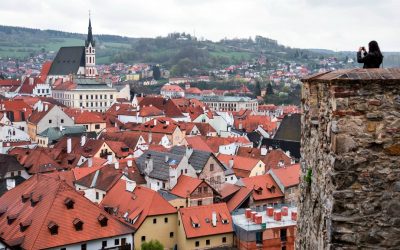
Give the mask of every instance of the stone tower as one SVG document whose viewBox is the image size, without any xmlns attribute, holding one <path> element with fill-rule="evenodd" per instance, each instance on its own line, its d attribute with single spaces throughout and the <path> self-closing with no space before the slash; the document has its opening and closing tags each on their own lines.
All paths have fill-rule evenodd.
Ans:
<svg viewBox="0 0 400 250">
<path fill-rule="evenodd" d="M 87 38 L 85 42 L 85 77 L 88 78 L 95 78 L 97 75 L 97 70 L 95 66 L 95 42 L 93 39 L 91 21 L 91 19 L 89 15 L 89 20 L 88 33 Z"/>
<path fill-rule="evenodd" d="M 400 69 L 348 69 L 315 75 L 303 80 L 302 101 L 303 110 L 302 121 L 302 176 L 301 176 L 297 249 L 400 249 Z"/>
</svg>

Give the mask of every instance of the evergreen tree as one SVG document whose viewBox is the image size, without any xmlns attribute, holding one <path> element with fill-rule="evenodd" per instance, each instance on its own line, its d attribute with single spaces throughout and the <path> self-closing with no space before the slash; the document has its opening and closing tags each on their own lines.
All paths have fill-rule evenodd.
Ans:
<svg viewBox="0 0 400 250">
<path fill-rule="evenodd" d="M 272 83 L 271 85 L 270 81 L 267 85 L 267 91 L 266 89 L 267 94 L 266 92 L 267 95 L 272 95 L 273 93 Z"/>
<path fill-rule="evenodd" d="M 256 95 L 254 96 L 261 96 L 261 90 L 260 81 L 258 80 L 256 80 L 255 90 L 254 94 Z"/>
<path fill-rule="evenodd" d="M 159 66 L 155 65 L 155 67 L 154 65 L 152 69 L 153 71 L 153 77 L 155 80 L 159 80 L 161 77 L 161 72 Z"/>
</svg>

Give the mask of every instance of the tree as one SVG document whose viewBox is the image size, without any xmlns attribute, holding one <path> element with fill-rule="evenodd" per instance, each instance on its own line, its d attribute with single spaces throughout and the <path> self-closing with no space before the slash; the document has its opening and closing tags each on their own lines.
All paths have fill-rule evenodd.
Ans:
<svg viewBox="0 0 400 250">
<path fill-rule="evenodd" d="M 267 85 L 267 91 L 266 89 L 267 94 L 266 92 L 267 95 L 272 95 L 273 93 L 272 83 L 271 85 L 270 81 Z"/>
<path fill-rule="evenodd" d="M 260 81 L 257 79 L 256 81 L 255 90 L 254 92 L 255 96 L 261 96 L 261 90 Z"/>
<path fill-rule="evenodd" d="M 146 242 L 142 243 L 141 248 L 141 250 L 163 250 L 164 248 L 164 246 L 157 240 L 151 240 L 150 242 Z"/>
<path fill-rule="evenodd" d="M 161 74 L 159 66 L 155 65 L 152 70 L 153 70 L 153 77 L 155 80 L 159 80 L 161 78 Z"/>
</svg>

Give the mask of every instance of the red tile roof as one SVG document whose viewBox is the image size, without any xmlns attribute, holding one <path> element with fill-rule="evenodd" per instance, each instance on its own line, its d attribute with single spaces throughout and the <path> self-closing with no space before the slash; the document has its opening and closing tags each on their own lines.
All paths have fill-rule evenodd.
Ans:
<svg viewBox="0 0 400 250">
<path fill-rule="evenodd" d="M 252 194 L 252 190 L 245 187 L 240 187 L 240 189 L 236 192 L 233 195 L 227 202 L 227 205 L 230 212 L 234 211 L 235 210 L 241 206 L 250 196 Z"/>
<path fill-rule="evenodd" d="M 0 86 L 4 87 L 5 86 L 19 86 L 21 83 L 19 79 L 0 79 Z"/>
<path fill-rule="evenodd" d="M 235 119 L 234 124 L 235 128 L 239 129 L 243 129 L 247 132 L 253 132 L 259 126 L 263 127 L 264 130 L 270 133 L 274 133 L 277 129 L 277 123 L 272 121 L 270 117 L 269 116 L 255 115 L 247 115 L 245 118 Z"/>
<path fill-rule="evenodd" d="M 280 168 L 272 169 L 271 170 L 279 180 L 285 187 L 290 187 L 298 185 L 300 182 L 300 175 L 301 173 L 300 164 L 293 164 L 295 165 Z"/>
<path fill-rule="evenodd" d="M 105 121 L 102 117 L 102 116 L 93 112 L 84 111 L 79 109 L 66 108 L 62 110 L 70 117 L 74 119 L 76 125 L 77 124 L 84 124 L 101 123 L 105 123 Z"/>
<path fill-rule="evenodd" d="M 39 174 L 30 178 L 15 188 L 7 192 L 0 199 L 0 204 L 1 210 L 7 211 L 0 218 L 0 229 L 2 240 L 9 245 L 19 241 L 21 249 L 42 249 L 53 248 L 76 243 L 133 233 L 133 229 L 117 220 L 92 203 L 64 181 L 56 178 Z M 78 219 L 84 223 L 82 230 L 78 231 L 74 228 L 73 222 Z M 51 235 L 48 227 L 52 225 L 58 226 L 58 235 Z M 107 218 L 107 226 L 102 227 L 99 222 L 99 216 Z M 67 200 L 73 201 L 73 208 L 68 209 L 66 205 Z M 14 216 L 15 220 L 8 226 L 7 219 L 9 216 Z M 20 226 L 21 223 L 27 225 L 27 229 L 21 233 Z M 26 196 L 27 200 L 23 202 L 22 197 Z M 30 204 L 35 201 L 34 207 Z"/>
<path fill-rule="evenodd" d="M 233 233 L 233 224 L 231 216 L 226 203 L 220 203 L 218 204 L 214 204 L 202 206 L 198 206 L 185 208 L 181 208 L 179 211 L 184 229 L 187 238 L 194 238 L 220 234 Z M 215 212 L 217 219 L 216 226 L 212 226 L 212 213 Z M 199 227 L 193 227 L 193 222 L 199 223 Z M 226 219 L 226 223 L 222 223 L 222 218 Z"/>
<path fill-rule="evenodd" d="M 286 155 L 287 154 L 280 149 L 275 149 L 273 150 L 268 150 L 268 152 L 264 159 L 266 164 L 266 171 L 270 169 L 277 168 L 278 168 L 278 163 L 282 161 L 285 166 L 288 166 L 292 164 L 292 161 L 290 157 Z"/>
<path fill-rule="evenodd" d="M 142 117 L 162 116 L 164 115 L 164 112 L 156 107 L 151 105 L 152 106 L 143 106 L 139 111 L 139 116 Z"/>
<path fill-rule="evenodd" d="M 185 139 L 189 145 L 191 145 L 193 149 L 195 149 L 210 152 L 214 152 L 205 141 L 201 136 L 193 136 L 191 137 L 186 137 Z"/>
<path fill-rule="evenodd" d="M 140 131 L 158 133 L 167 134 L 171 134 L 177 129 L 175 128 L 179 128 L 179 124 L 177 122 L 170 118 L 166 117 L 161 117 L 163 118 L 155 118 L 143 124 L 141 124 L 131 129 L 135 131 Z"/>
<path fill-rule="evenodd" d="M 123 141 L 128 146 L 132 149 L 136 149 L 135 148 L 138 144 L 140 137 L 143 136 L 146 141 L 147 138 L 144 133 L 143 133 L 139 131 L 120 131 L 118 132 L 103 132 L 101 135 L 101 139 L 117 141 Z"/>
<path fill-rule="evenodd" d="M 170 192 L 175 195 L 183 198 L 190 197 L 191 194 L 195 191 L 198 186 L 204 182 L 204 181 L 191 177 L 184 175 L 180 175 L 175 186 Z"/>
<path fill-rule="evenodd" d="M 106 195 L 102 201 L 100 206 L 118 208 L 118 216 L 122 218 L 127 212 L 127 218 L 132 220 L 137 219 L 133 225 L 135 228 L 139 228 L 145 219 L 149 216 L 163 215 L 176 213 L 176 209 L 158 193 L 148 188 L 140 186 L 136 186 L 133 192 L 126 191 L 126 180 L 119 180 L 114 186 Z"/>
<path fill-rule="evenodd" d="M 48 149 L 42 148 L 31 149 L 19 148 L 15 148 L 9 151 L 9 155 L 16 155 L 17 159 L 20 163 L 20 164 L 24 166 L 29 174 L 43 173 L 56 171 L 64 169 L 56 160 L 50 153 L 49 155 Z"/>
<path fill-rule="evenodd" d="M 43 105 L 48 105 L 48 109 L 42 111 L 34 110 L 28 120 L 30 123 L 34 124 L 38 124 L 53 107 L 54 109 L 54 105 L 50 104 L 45 104 Z"/>
<path fill-rule="evenodd" d="M 161 89 L 161 91 L 177 92 L 183 92 L 183 90 L 180 86 L 176 85 L 165 84 Z"/>
<path fill-rule="evenodd" d="M 254 200 L 258 201 L 259 200 L 263 200 L 275 198 L 282 198 L 284 197 L 282 192 L 279 187 L 273 179 L 270 174 L 264 174 L 266 175 L 261 175 L 252 177 L 244 178 L 241 179 L 242 181 L 248 189 L 253 190 L 253 191 L 252 195 Z"/>
<path fill-rule="evenodd" d="M 227 166 L 229 166 L 229 161 L 233 159 L 233 167 L 232 167 L 236 174 L 237 175 L 241 177 L 247 177 L 245 176 L 240 176 L 236 171 L 236 170 L 240 170 L 245 171 L 250 173 L 255 167 L 257 167 L 260 161 L 259 159 L 252 158 L 248 157 L 236 156 L 229 155 L 219 154 L 217 158 Z"/>
</svg>

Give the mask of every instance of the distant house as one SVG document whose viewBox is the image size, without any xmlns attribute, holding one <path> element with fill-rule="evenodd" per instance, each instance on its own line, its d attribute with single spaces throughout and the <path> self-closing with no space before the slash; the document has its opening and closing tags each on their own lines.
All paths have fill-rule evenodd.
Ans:
<svg viewBox="0 0 400 250">
<path fill-rule="evenodd" d="M 158 193 L 148 188 L 140 186 L 136 186 L 133 182 L 126 180 L 120 179 L 109 191 L 102 201 L 101 206 L 105 210 L 112 214 L 116 215 L 120 218 L 133 226 L 136 230 L 134 236 L 134 245 L 139 247 L 142 243 L 154 240 L 159 240 L 164 247 L 170 249 L 174 248 L 176 244 L 177 234 L 176 224 L 178 224 L 177 215 L 177 210 L 171 205 Z"/>
<path fill-rule="evenodd" d="M 224 163 L 226 167 L 232 169 L 237 177 L 241 178 L 257 176 L 265 174 L 265 164 L 260 160 L 256 158 L 252 158 L 239 156 L 235 156 L 219 154 L 218 157 L 219 160 Z"/>
<path fill-rule="evenodd" d="M 219 195 L 217 191 L 211 187 L 208 183 L 203 180 L 183 175 L 180 175 L 178 179 L 177 183 L 170 191 L 170 193 L 183 199 L 184 208 L 185 207 L 198 206 L 212 204 L 214 203 L 214 199 Z"/>
<path fill-rule="evenodd" d="M 31 176 L 26 170 L 18 161 L 15 156 L 8 155 L 4 154 L 0 154 L 0 196 L 7 191 L 10 190 L 27 179 Z"/>
<path fill-rule="evenodd" d="M 179 209 L 178 218 L 179 223 L 178 226 L 178 238 L 177 243 L 178 249 L 191 249 L 226 248 L 232 248 L 234 244 L 233 235 L 233 227 L 232 218 L 226 204 L 223 203 L 184 208 Z"/>
<path fill-rule="evenodd" d="M 281 168 L 271 169 L 268 172 L 278 185 L 283 192 L 285 196 L 284 203 L 292 206 L 297 204 L 299 193 L 300 175 L 301 173 L 300 164 L 295 164 L 291 166 L 286 166 Z"/>
<path fill-rule="evenodd" d="M 59 107 L 55 105 L 49 104 L 44 104 L 36 110 L 33 111 L 31 116 L 28 119 L 28 133 L 31 138 L 36 141 L 36 136 L 41 133 L 45 130 L 50 127 L 68 126 L 72 126 L 75 124 L 72 118 L 71 118 Z"/>
<path fill-rule="evenodd" d="M 160 93 L 163 97 L 172 98 L 180 98 L 185 96 L 185 92 L 182 88 L 177 85 L 175 85 L 165 84 L 161 89 Z"/>
<path fill-rule="evenodd" d="M 250 205 L 262 210 L 266 211 L 267 206 L 271 206 L 283 203 L 284 201 L 284 195 L 279 186 L 275 181 L 270 174 L 263 174 L 265 175 L 242 178 L 240 181 L 249 189 L 253 191 L 251 196 Z"/>
</svg>

